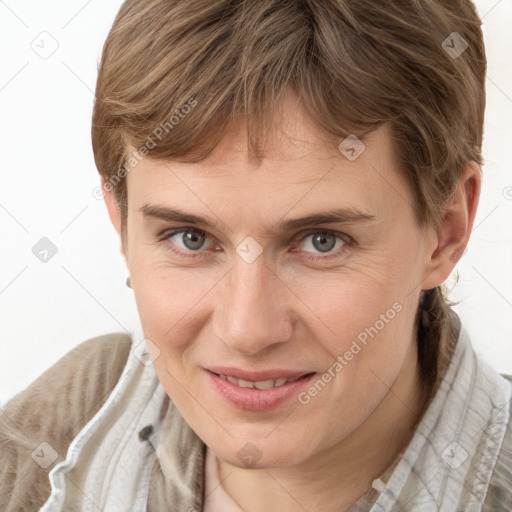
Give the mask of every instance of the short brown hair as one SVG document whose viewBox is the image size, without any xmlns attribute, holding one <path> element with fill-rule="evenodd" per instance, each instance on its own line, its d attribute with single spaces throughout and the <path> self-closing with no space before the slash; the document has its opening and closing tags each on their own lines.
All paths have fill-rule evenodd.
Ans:
<svg viewBox="0 0 512 512">
<path fill-rule="evenodd" d="M 471 160 L 483 164 L 481 152 L 485 102 L 486 60 L 480 19 L 471 0 L 219 0 L 125 0 L 105 43 L 100 66 L 92 124 L 92 140 L 96 164 L 101 175 L 113 188 L 125 227 L 127 211 L 126 174 L 129 170 L 128 147 L 142 149 L 148 157 L 197 162 L 207 156 L 218 143 L 236 114 L 245 115 L 250 152 L 258 158 L 264 153 L 262 141 L 277 102 L 288 87 L 294 90 L 310 117 L 337 143 L 352 133 L 361 138 L 384 123 L 389 123 L 401 170 L 410 182 L 418 224 L 438 226 L 443 216 L 443 206 L 453 192 L 463 166 Z M 443 352 L 458 332 L 457 322 L 440 286 L 424 294 L 417 316 L 420 370 L 423 383 L 432 385 L 439 378 Z M 152 136 L 159 125 L 166 128 L 156 142 Z M 465 50 L 459 55 L 449 51 L 450 47 Z"/>
</svg>

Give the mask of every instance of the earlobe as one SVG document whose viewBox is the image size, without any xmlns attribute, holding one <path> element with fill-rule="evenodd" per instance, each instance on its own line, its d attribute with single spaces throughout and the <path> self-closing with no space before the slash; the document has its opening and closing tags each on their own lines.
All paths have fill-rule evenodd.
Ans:
<svg viewBox="0 0 512 512">
<path fill-rule="evenodd" d="M 446 280 L 462 256 L 470 238 L 478 205 L 481 187 L 481 170 L 476 162 L 470 162 L 465 166 L 453 194 L 446 204 L 442 222 L 436 232 L 430 232 L 430 238 L 431 242 L 428 248 L 424 279 L 421 287 L 426 290 L 439 286 Z"/>
</svg>

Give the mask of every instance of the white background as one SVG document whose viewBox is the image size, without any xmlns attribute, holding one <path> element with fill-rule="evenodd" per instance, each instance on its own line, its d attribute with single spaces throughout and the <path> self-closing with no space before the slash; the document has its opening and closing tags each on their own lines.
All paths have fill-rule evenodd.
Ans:
<svg viewBox="0 0 512 512">
<path fill-rule="evenodd" d="M 0 0 L 0 403 L 4 404 L 74 346 L 92 336 L 123 330 L 143 339 L 132 291 L 125 286 L 127 270 L 119 251 L 119 243 L 102 201 L 93 196 L 100 179 L 94 164 L 90 138 L 90 122 L 97 69 L 104 40 L 122 2 L 118 0 Z M 497 371 L 512 373 L 512 128 L 512 0 L 478 0 L 476 4 L 482 17 L 488 57 L 487 106 L 484 148 L 484 181 L 479 211 L 468 250 L 457 266 L 459 279 L 451 297 L 462 302 L 456 307 L 477 351 Z M 48 237 L 57 247 L 58 253 L 46 263 L 38 261 L 31 249 L 42 237 Z M 40 53 L 58 47 L 52 55 L 43 60 L 36 52 L 38 44 Z"/>
</svg>

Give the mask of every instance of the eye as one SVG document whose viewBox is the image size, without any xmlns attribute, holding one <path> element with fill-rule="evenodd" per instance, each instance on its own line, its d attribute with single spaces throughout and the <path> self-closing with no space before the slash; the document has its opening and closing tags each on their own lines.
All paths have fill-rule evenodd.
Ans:
<svg viewBox="0 0 512 512">
<path fill-rule="evenodd" d="M 324 230 L 311 232 L 301 239 L 297 245 L 302 251 L 311 252 L 318 255 L 307 255 L 306 258 L 317 259 L 325 259 L 334 256 L 339 256 L 344 250 L 346 245 L 350 244 L 351 240 L 349 236 L 342 233 L 331 231 L 325 231 Z M 322 254 L 326 254 L 326 256 L 322 256 Z"/>
<path fill-rule="evenodd" d="M 171 250 L 181 255 L 189 256 L 193 257 L 197 255 L 193 254 L 186 254 L 195 252 L 199 253 L 209 248 L 212 242 L 207 242 L 208 236 L 206 233 L 200 230 L 192 228 L 180 228 L 167 233 L 163 238 L 162 241 L 167 242 Z M 173 247 L 178 247 L 178 251 Z"/>
</svg>

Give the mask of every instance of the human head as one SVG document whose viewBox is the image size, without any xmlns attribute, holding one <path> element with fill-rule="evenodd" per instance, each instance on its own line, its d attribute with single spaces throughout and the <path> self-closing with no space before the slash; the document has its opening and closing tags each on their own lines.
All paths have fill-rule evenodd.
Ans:
<svg viewBox="0 0 512 512">
<path fill-rule="evenodd" d="M 468 161 L 482 164 L 481 151 L 485 97 L 485 61 L 480 22 L 471 1 L 408 1 L 392 2 L 350 1 L 254 2 L 204 1 L 174 2 L 157 0 L 144 2 L 128 1 L 123 4 L 105 45 L 97 83 L 92 135 L 96 163 L 106 186 L 111 186 L 119 207 L 124 245 L 127 241 L 127 175 L 137 168 L 141 157 L 178 162 L 201 162 L 212 153 L 230 128 L 242 117 L 246 125 L 249 149 L 256 159 L 264 159 L 267 136 L 279 103 L 290 89 L 300 99 L 300 106 L 334 148 L 352 133 L 365 143 L 378 128 L 388 125 L 399 170 L 409 185 L 418 228 L 439 227 L 446 212 L 445 208 Z M 432 338 L 418 341 L 421 377 L 433 383 L 438 376 L 439 334 L 450 329 L 448 309 L 439 287 L 435 287 L 422 304 L 430 314 Z M 444 41 L 455 32 L 469 45 L 457 59 L 447 53 Z"/>
<path fill-rule="evenodd" d="M 126 176 L 143 156 L 186 161 L 200 160 L 217 145 L 230 121 L 239 113 L 246 113 L 250 150 L 261 157 L 262 139 L 279 98 L 288 86 L 298 93 L 305 108 L 336 145 L 352 132 L 364 141 L 366 133 L 389 121 L 401 170 L 411 183 L 418 225 L 438 225 L 443 215 L 443 206 L 451 195 L 465 162 L 482 163 L 481 149 L 484 117 L 486 60 L 479 18 L 470 0 L 381 2 L 349 0 L 262 2 L 216 0 L 207 4 L 202 1 L 128 0 L 123 3 L 104 46 L 96 89 L 96 100 L 92 122 L 92 139 L 96 164 L 106 186 L 114 192 L 120 209 L 123 239 L 126 234 Z M 447 314 L 442 289 L 438 287 L 427 297 L 433 318 L 443 319 Z M 442 44 L 455 31 L 469 46 L 459 58 L 451 58 Z M 425 367 L 435 360 L 436 351 L 425 355 L 424 376 L 435 380 L 435 373 Z"/>
</svg>

